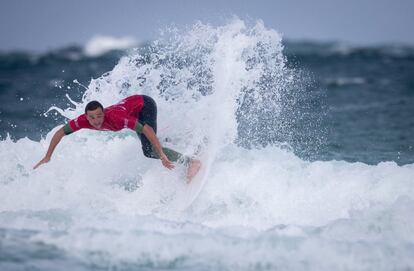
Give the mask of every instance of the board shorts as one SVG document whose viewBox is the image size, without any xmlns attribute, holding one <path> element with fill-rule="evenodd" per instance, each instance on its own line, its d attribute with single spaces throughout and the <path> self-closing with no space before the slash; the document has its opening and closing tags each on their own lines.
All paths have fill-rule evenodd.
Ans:
<svg viewBox="0 0 414 271">
<path fill-rule="evenodd" d="M 156 103 L 153 98 L 145 95 L 142 95 L 144 102 L 143 108 L 138 114 L 138 122 L 143 126 L 147 124 L 153 129 L 155 134 L 157 133 L 157 107 Z M 141 142 L 143 154 L 147 157 L 157 159 L 159 159 L 159 155 L 157 153 L 153 148 L 151 143 L 146 136 L 142 132 L 139 135 Z M 171 149 L 162 147 L 162 149 L 170 161 L 177 162 L 181 162 L 185 164 L 188 164 L 190 160 L 189 158 Z"/>
<path fill-rule="evenodd" d="M 146 124 L 150 126 L 154 131 L 156 135 L 157 131 L 157 107 L 156 103 L 153 98 L 150 97 L 142 94 L 144 102 L 144 105 L 142 109 L 138 114 L 138 119 L 139 123 L 143 126 Z M 152 148 L 152 145 L 145 135 L 141 133 L 139 135 L 141 142 L 143 152 L 146 157 L 154 158 L 158 158 L 153 154 L 155 154 Z"/>
</svg>

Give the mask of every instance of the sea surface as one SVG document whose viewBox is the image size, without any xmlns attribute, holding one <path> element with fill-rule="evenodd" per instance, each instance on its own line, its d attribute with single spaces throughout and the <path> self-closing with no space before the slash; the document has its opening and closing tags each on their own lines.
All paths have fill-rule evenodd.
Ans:
<svg viewBox="0 0 414 271">
<path fill-rule="evenodd" d="M 215 26 L 199 22 L 184 29 L 170 29 L 156 39 L 129 49 L 119 47 L 91 49 L 88 45 L 75 45 L 43 52 L 0 52 L 0 270 L 414 270 L 414 46 L 398 44 L 359 46 L 338 42 L 304 42 L 284 40 L 278 32 L 265 26 L 262 22 L 250 23 L 235 19 L 226 24 Z M 33 171 L 33 166 L 44 156 L 54 133 L 63 124 L 82 113 L 87 102 L 97 99 L 106 107 L 132 94 L 152 95 L 158 105 L 158 135 L 162 144 L 192 156 L 202 142 L 207 142 L 211 158 L 205 186 L 193 204 L 185 211 L 175 208 L 185 190 L 185 167 L 178 164 L 173 172 L 163 168 L 160 161 L 143 157 L 139 140 L 133 131 L 123 130 L 117 133 L 82 130 L 63 138 L 49 163 Z"/>
</svg>

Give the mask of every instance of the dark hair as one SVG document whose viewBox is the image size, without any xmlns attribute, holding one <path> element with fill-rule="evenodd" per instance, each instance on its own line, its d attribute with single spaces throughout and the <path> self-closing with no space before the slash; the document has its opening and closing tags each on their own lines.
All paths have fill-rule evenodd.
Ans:
<svg viewBox="0 0 414 271">
<path fill-rule="evenodd" d="M 97 101 L 92 101 L 88 103 L 85 108 L 85 113 L 87 113 L 87 111 L 92 111 L 98 109 L 96 108 L 101 108 L 103 111 L 103 107 L 102 104 Z"/>
</svg>

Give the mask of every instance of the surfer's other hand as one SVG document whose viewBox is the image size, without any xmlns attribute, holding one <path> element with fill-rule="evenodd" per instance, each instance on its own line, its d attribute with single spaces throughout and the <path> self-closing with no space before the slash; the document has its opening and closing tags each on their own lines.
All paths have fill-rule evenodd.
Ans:
<svg viewBox="0 0 414 271">
<path fill-rule="evenodd" d="M 160 158 L 163 165 L 165 167 L 171 170 L 172 168 L 173 170 L 174 166 L 173 162 L 171 162 L 165 154 L 162 154 Z"/>
</svg>

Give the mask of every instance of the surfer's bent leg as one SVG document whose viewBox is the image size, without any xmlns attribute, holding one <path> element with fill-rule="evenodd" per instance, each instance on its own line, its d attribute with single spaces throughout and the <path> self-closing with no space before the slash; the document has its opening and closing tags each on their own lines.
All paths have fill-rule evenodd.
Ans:
<svg viewBox="0 0 414 271">
<path fill-rule="evenodd" d="M 139 122 L 144 126 L 146 124 L 152 127 L 155 133 L 157 133 L 157 107 L 155 102 L 150 96 L 143 95 L 144 105 L 138 117 Z M 149 158 L 159 159 L 159 155 L 157 153 L 153 148 L 150 142 L 144 134 L 139 135 L 141 141 L 142 149 L 145 156 Z M 189 158 L 171 149 L 163 147 L 162 149 L 170 161 L 176 162 L 180 160 L 186 164 L 189 162 Z"/>
</svg>

